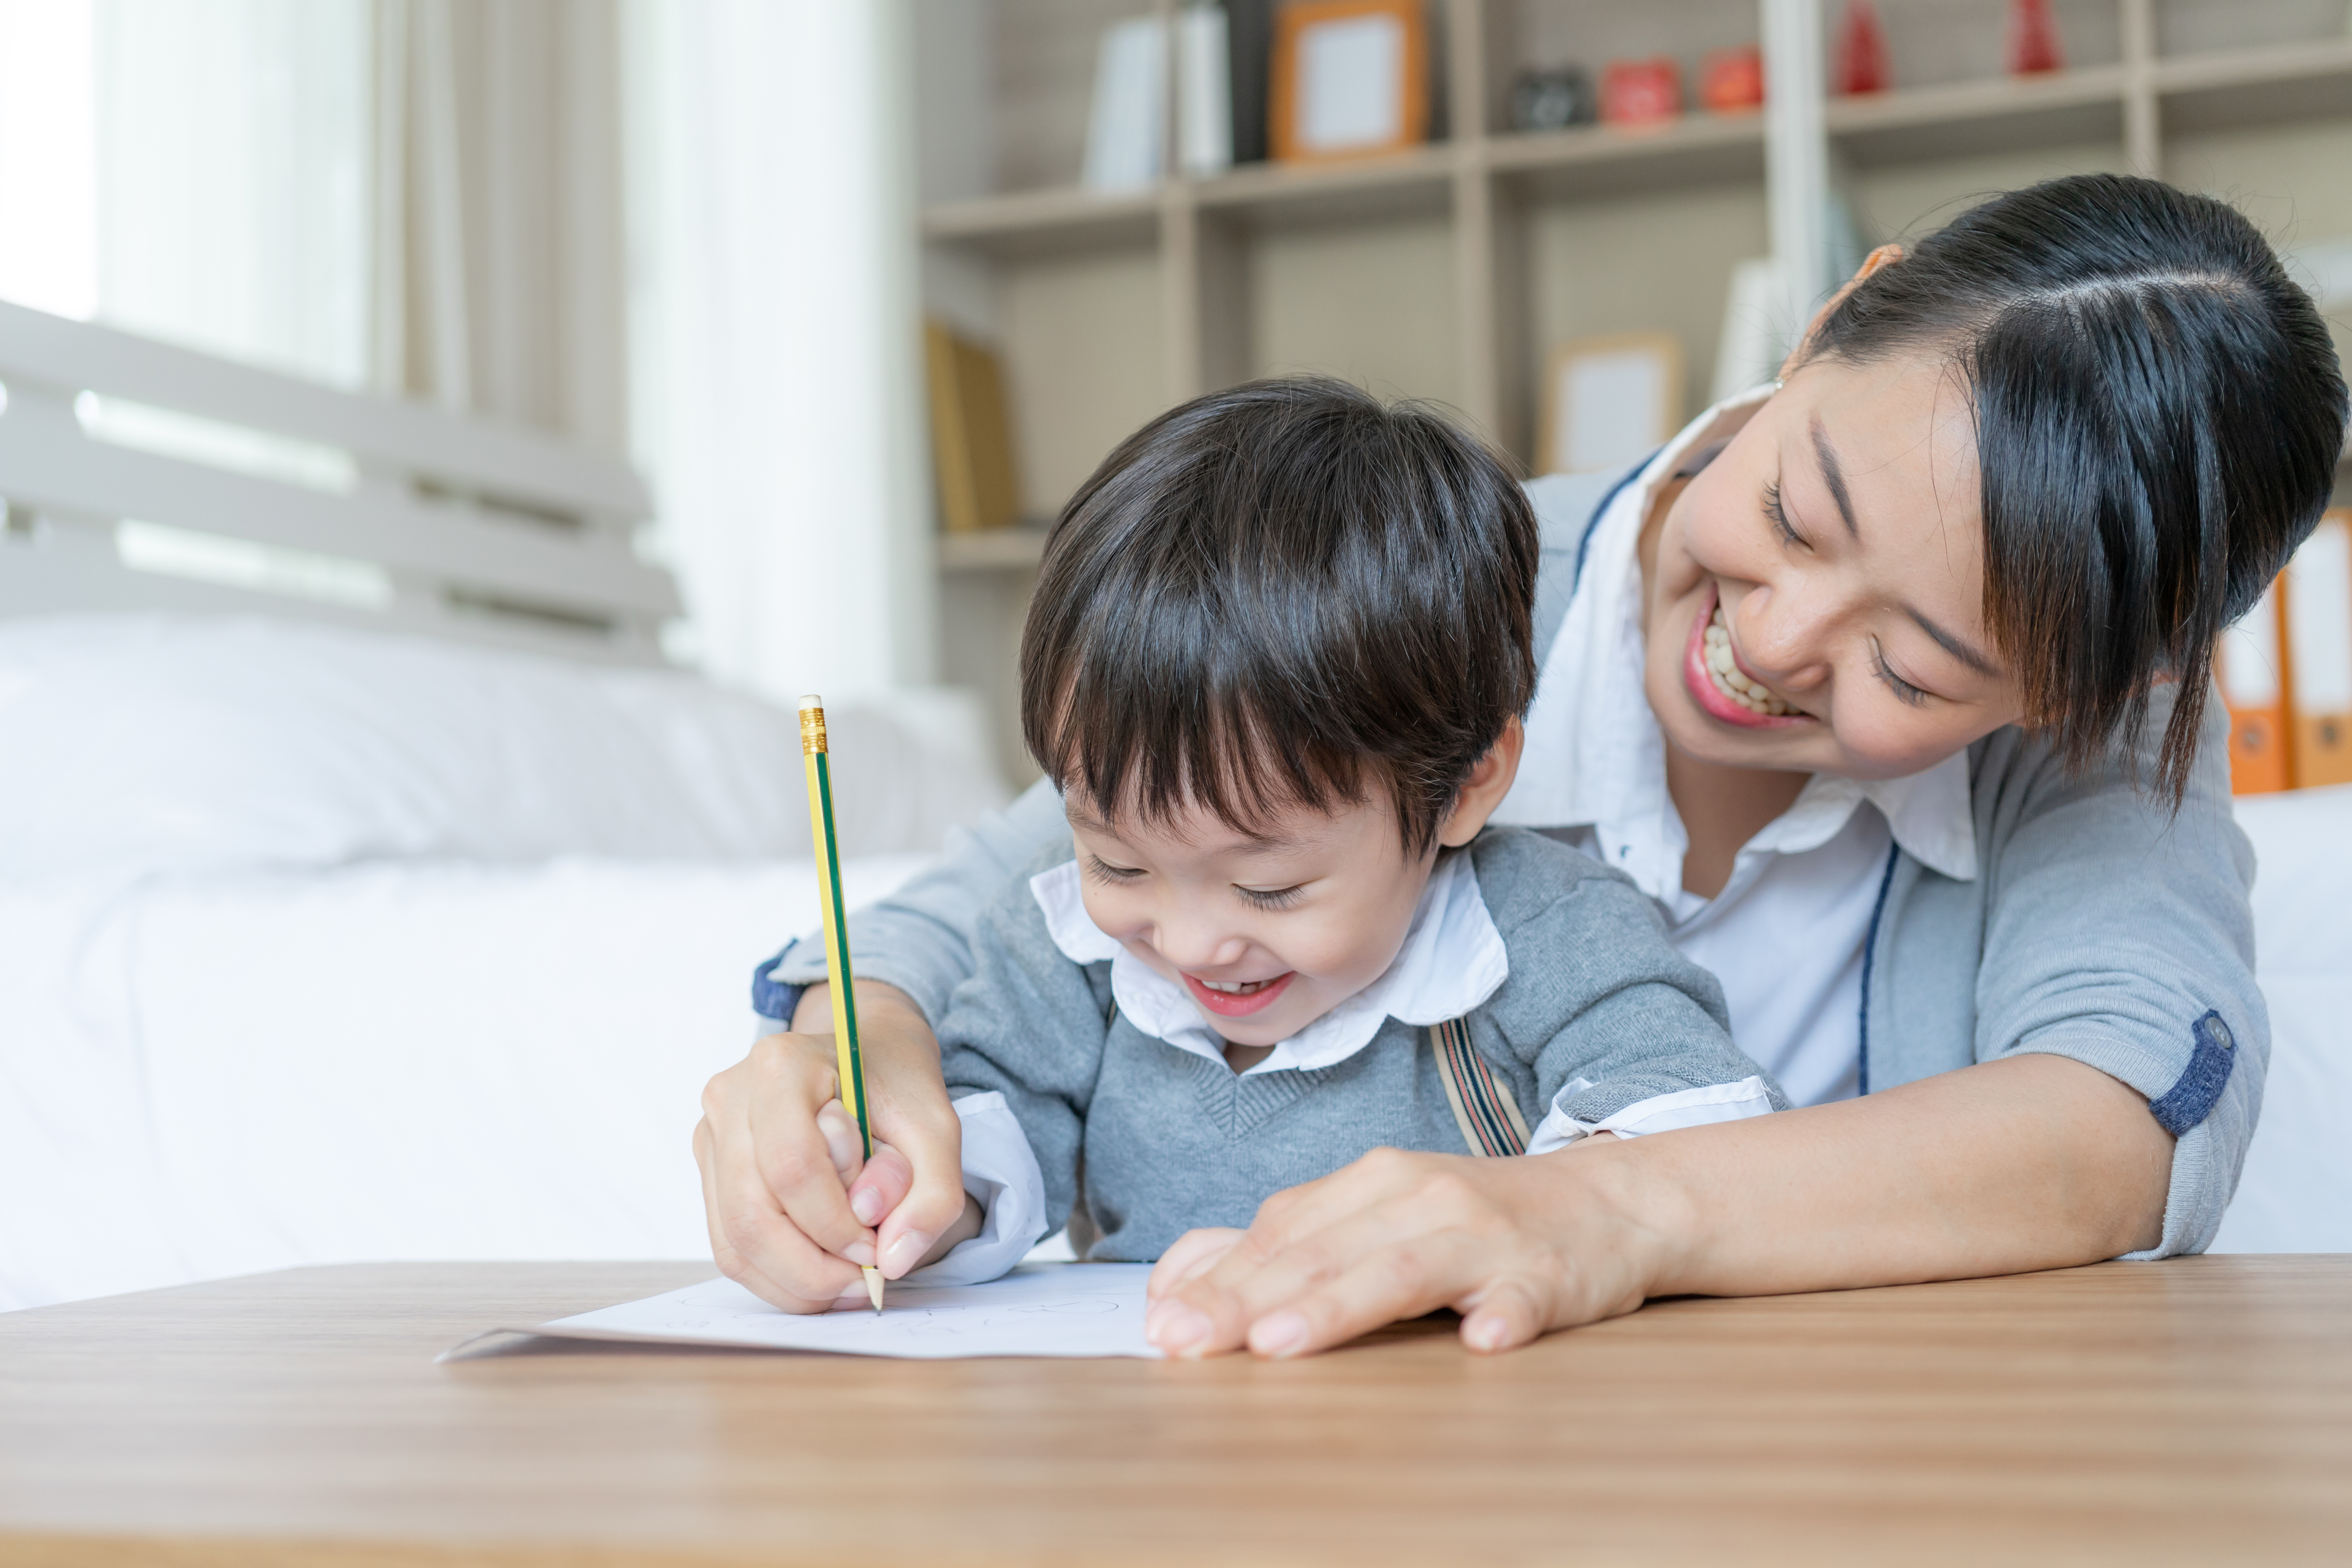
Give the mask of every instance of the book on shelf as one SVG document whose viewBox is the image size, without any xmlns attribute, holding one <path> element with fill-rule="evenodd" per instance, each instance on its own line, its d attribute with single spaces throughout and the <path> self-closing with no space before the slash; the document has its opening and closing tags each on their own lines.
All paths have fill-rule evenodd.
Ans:
<svg viewBox="0 0 2352 1568">
<path fill-rule="evenodd" d="M 2273 793 L 2290 787 L 2292 781 L 2286 647 L 2280 612 L 2281 583 L 2273 580 L 2250 611 L 2224 633 L 2217 651 L 2217 672 L 2230 722 L 2228 750 L 2233 795 Z"/>
<path fill-rule="evenodd" d="M 1222 5 L 1196 1 L 1179 13 L 1176 20 L 1177 35 L 1179 167 L 1183 174 L 1195 177 L 1213 176 L 1229 169 L 1234 161 L 1229 17 Z"/>
<path fill-rule="evenodd" d="M 1081 183 L 1091 191 L 1118 192 L 1145 189 L 1160 179 L 1169 165 L 1165 148 L 1170 33 L 1173 33 L 1176 164 L 1186 174 L 1202 178 L 1223 173 L 1234 161 L 1232 38 L 1229 14 L 1222 5 L 1197 0 L 1176 12 L 1170 27 L 1152 16 L 1111 23 L 1100 35 Z"/>
<path fill-rule="evenodd" d="M 942 530 L 959 533 L 1013 526 L 1018 521 L 1019 492 L 1017 469 L 1001 362 L 996 353 L 964 337 L 936 319 L 926 323 L 927 375 L 935 479 Z"/>
<path fill-rule="evenodd" d="M 2288 689 L 2292 709 L 2292 784 L 2297 788 L 2352 783 L 2352 508 L 2329 511 L 2290 563 L 2284 576 Z"/>
<path fill-rule="evenodd" d="M 1166 30 L 1157 17 L 1142 16 L 1111 24 L 1101 33 L 1086 145 L 1082 183 L 1088 189 L 1111 193 L 1147 187 L 1160 179 L 1164 164 L 1163 127 L 1165 116 Z"/>
<path fill-rule="evenodd" d="M 1237 164 L 1265 161 L 1268 155 L 1268 93 L 1273 46 L 1276 0 L 1225 0 L 1232 162 Z"/>
</svg>

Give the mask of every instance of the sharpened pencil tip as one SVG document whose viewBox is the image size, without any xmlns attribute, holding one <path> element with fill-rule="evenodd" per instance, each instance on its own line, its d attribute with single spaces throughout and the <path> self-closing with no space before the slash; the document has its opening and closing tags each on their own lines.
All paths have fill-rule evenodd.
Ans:
<svg viewBox="0 0 2352 1568">
<path fill-rule="evenodd" d="M 877 1314 L 882 1313 L 884 1300 L 884 1282 L 877 1268 L 867 1266 L 862 1270 L 868 1295 Z"/>
</svg>

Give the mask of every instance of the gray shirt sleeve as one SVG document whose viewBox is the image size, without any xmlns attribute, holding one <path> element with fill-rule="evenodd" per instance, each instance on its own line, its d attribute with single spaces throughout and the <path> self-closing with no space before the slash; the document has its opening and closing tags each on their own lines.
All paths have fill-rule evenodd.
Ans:
<svg viewBox="0 0 2352 1568">
<path fill-rule="evenodd" d="M 1512 954 L 1511 973 L 1472 1026 L 1499 1030 L 1504 1048 L 1535 1073 L 1540 1105 L 1582 1122 L 1597 1122 L 1638 1102 L 1685 1089 L 1762 1078 L 1775 1110 L 1789 1103 L 1775 1083 L 1732 1043 L 1721 986 L 1712 974 L 1672 946 L 1657 910 L 1629 879 L 1534 834 L 1490 830 L 1474 853 L 1491 913 Z"/>
<path fill-rule="evenodd" d="M 940 860 L 887 898 L 850 916 L 847 931 L 857 976 L 892 984 L 913 998 L 935 1026 L 944 1018 L 956 986 L 974 972 L 972 937 L 982 911 L 1013 878 L 1068 831 L 1060 795 L 1050 781 L 1041 780 L 1008 808 L 983 816 L 971 828 L 954 830 Z M 801 989 L 825 978 L 825 960 L 821 935 L 812 932 L 789 945 L 764 974 L 773 984 L 759 990 L 762 1016 L 788 1021 Z"/>
<path fill-rule="evenodd" d="M 990 902 L 973 940 L 974 974 L 957 988 L 939 1028 L 944 1078 L 950 1100 L 999 1091 L 1025 1134 L 1044 1184 L 1049 1226 L 1069 1214 L 1077 1195 L 1077 1173 L 1085 1127 L 1109 1031 L 1110 994 L 1108 963 L 1082 966 L 1069 961 L 1053 942 L 1026 880 L 1016 877 Z M 1059 857 L 1067 858 L 1066 829 Z"/>
</svg>

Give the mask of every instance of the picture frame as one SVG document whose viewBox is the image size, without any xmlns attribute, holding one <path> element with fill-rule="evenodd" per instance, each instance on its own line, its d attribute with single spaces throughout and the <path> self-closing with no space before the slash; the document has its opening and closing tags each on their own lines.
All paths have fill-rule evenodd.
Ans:
<svg viewBox="0 0 2352 1568">
<path fill-rule="evenodd" d="M 1672 333 L 1651 331 L 1622 333 L 1576 340 L 1556 346 L 1549 357 L 1541 391 L 1538 454 L 1540 473 L 1591 471 L 1617 467 L 1643 458 L 1664 444 L 1682 424 L 1685 375 L 1683 345 Z"/>
<path fill-rule="evenodd" d="M 1288 163 L 1328 162 L 1397 152 L 1426 142 L 1430 125 L 1429 39 L 1423 0 L 1293 0 L 1276 12 L 1268 110 L 1268 139 L 1275 160 Z"/>
</svg>

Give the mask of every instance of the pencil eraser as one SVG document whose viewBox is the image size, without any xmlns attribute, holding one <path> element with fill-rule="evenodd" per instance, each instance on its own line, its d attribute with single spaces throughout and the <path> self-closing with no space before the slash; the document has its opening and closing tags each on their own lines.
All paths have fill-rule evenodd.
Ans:
<svg viewBox="0 0 2352 1568">
<path fill-rule="evenodd" d="M 806 711 L 812 709 L 821 709 L 823 705 L 821 697 L 814 694 L 805 694 L 800 698 L 798 706 L 801 711 Z"/>
</svg>

